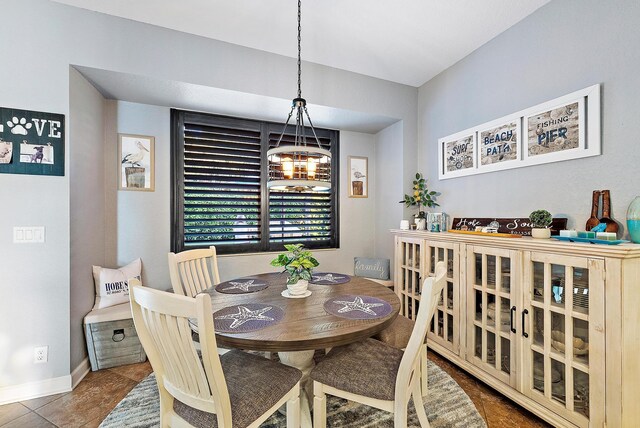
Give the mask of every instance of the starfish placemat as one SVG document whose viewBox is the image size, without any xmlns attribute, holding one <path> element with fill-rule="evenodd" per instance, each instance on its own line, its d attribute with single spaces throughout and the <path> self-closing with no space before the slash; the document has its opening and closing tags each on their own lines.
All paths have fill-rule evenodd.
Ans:
<svg viewBox="0 0 640 428">
<path fill-rule="evenodd" d="M 249 277 L 245 277 L 220 283 L 214 288 L 218 292 L 228 294 L 244 294 L 259 291 L 267 288 L 268 284 L 256 278 Z"/>
<path fill-rule="evenodd" d="M 349 275 L 333 273 L 316 273 L 312 274 L 311 284 L 320 285 L 330 285 L 341 284 L 349 282 L 352 279 Z"/>
<path fill-rule="evenodd" d="M 324 304 L 325 311 L 333 315 L 344 318 L 353 319 L 373 319 L 385 317 L 392 312 L 392 307 L 388 302 L 374 297 L 357 295 L 341 295 L 327 300 Z"/>
<path fill-rule="evenodd" d="M 282 320 L 284 314 L 284 310 L 278 306 L 254 303 L 247 303 L 227 307 L 218 311 L 213 314 L 215 330 L 218 332 L 229 333 L 243 333 L 258 330 L 275 324 Z"/>
</svg>

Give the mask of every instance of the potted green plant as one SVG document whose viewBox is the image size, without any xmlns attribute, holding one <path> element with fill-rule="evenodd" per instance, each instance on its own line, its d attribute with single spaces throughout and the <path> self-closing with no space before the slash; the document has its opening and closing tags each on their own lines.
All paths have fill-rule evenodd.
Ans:
<svg viewBox="0 0 640 428">
<path fill-rule="evenodd" d="M 271 261 L 271 265 L 277 267 L 284 267 L 284 272 L 288 273 L 287 286 L 290 295 L 295 296 L 303 295 L 307 292 L 308 284 L 311 279 L 312 269 L 318 266 L 319 262 L 312 256 L 311 252 L 304 248 L 304 244 L 284 244 L 285 248 L 289 252 L 280 254 L 276 258 Z"/>
<path fill-rule="evenodd" d="M 551 231 L 549 227 L 552 223 L 553 217 L 548 211 L 544 210 L 536 210 L 531 213 L 529 217 L 532 225 L 532 237 L 540 239 L 548 239 L 551 235 Z"/>
<path fill-rule="evenodd" d="M 435 200 L 437 191 L 430 191 L 427 187 L 427 181 L 421 173 L 416 173 L 415 178 L 413 181 L 413 192 L 411 195 L 405 194 L 403 200 L 399 203 L 404 203 L 407 207 L 416 206 L 418 207 L 418 213 L 414 216 L 417 229 L 425 229 L 426 224 L 425 213 L 421 208 L 422 206 L 431 207 L 440 206 Z"/>
</svg>

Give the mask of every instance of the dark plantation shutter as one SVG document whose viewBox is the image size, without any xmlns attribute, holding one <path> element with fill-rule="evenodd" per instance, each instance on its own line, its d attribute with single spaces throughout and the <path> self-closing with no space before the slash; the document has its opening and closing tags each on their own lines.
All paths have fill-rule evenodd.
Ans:
<svg viewBox="0 0 640 428">
<path fill-rule="evenodd" d="M 335 247 L 335 227 L 332 192 L 291 192 L 270 190 L 269 195 L 269 248 L 274 249 L 282 248 L 282 244 L 304 242 L 308 248 L 326 248 Z M 322 148 L 331 150 L 332 140 L 331 132 L 316 129 Z M 269 148 L 275 147 L 283 127 L 269 126 Z M 285 133 L 281 145 L 293 143 L 295 136 Z M 317 144 L 310 133 L 307 144 L 316 147 Z"/>
<path fill-rule="evenodd" d="M 304 242 L 308 248 L 338 248 L 337 192 L 337 166 L 334 170 L 333 191 L 324 193 L 268 191 L 266 187 L 266 168 L 262 161 L 268 149 L 276 144 L 283 125 L 172 109 L 172 250 L 176 252 L 215 245 L 219 254 L 281 250 L 285 242 Z M 338 131 L 317 130 L 323 148 L 332 150 L 333 165 L 337 165 Z M 286 135 L 283 143 L 294 137 Z"/>
<path fill-rule="evenodd" d="M 183 123 L 183 234 L 184 250 L 215 245 L 221 253 L 229 252 L 229 247 L 259 250 L 261 238 L 260 222 L 261 214 L 261 125 L 249 122 L 220 120 L 214 123 L 201 115 L 192 115 L 186 114 Z"/>
</svg>

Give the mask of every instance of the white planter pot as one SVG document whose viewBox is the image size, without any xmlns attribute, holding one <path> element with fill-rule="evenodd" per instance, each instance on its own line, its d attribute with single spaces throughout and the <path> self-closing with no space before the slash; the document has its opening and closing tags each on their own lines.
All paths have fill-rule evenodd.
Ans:
<svg viewBox="0 0 640 428">
<path fill-rule="evenodd" d="M 532 228 L 532 237 L 538 239 L 549 239 L 551 235 L 551 230 L 548 228 Z"/>
<path fill-rule="evenodd" d="M 419 230 L 425 230 L 426 228 L 426 219 L 424 218 L 416 218 L 414 221 L 416 225 L 416 229 Z"/>
<path fill-rule="evenodd" d="M 305 294 L 308 288 L 308 282 L 309 281 L 300 279 L 297 283 L 293 284 L 287 284 L 287 288 L 289 292 L 289 294 L 293 296 Z"/>
</svg>

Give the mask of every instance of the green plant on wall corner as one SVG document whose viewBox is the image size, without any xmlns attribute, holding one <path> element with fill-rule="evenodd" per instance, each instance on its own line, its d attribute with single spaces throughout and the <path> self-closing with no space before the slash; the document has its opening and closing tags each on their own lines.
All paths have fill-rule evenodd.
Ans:
<svg viewBox="0 0 640 428">
<path fill-rule="evenodd" d="M 545 210 L 536 210 L 530 214 L 529 218 L 532 224 L 532 227 L 537 228 L 548 228 L 552 223 L 553 219 L 551 213 Z"/>
<path fill-rule="evenodd" d="M 413 181 L 413 193 L 410 195 L 404 194 L 404 200 L 398 202 L 403 203 L 408 207 L 417 206 L 418 208 L 418 214 L 414 217 L 420 218 L 424 218 L 425 214 L 420 207 L 425 206 L 430 208 L 440 205 L 435 201 L 437 193 L 436 191 L 430 191 L 427 187 L 427 181 L 421 173 L 416 173 L 415 178 Z"/>
<path fill-rule="evenodd" d="M 270 264 L 276 267 L 284 267 L 284 272 L 288 272 L 288 277 L 287 284 L 296 284 L 300 279 L 310 281 L 312 269 L 318 266 L 319 262 L 312 256 L 311 252 L 305 249 L 303 244 L 284 244 L 285 247 L 288 253 L 283 253 L 278 255 L 277 258 L 273 259 Z"/>
</svg>

